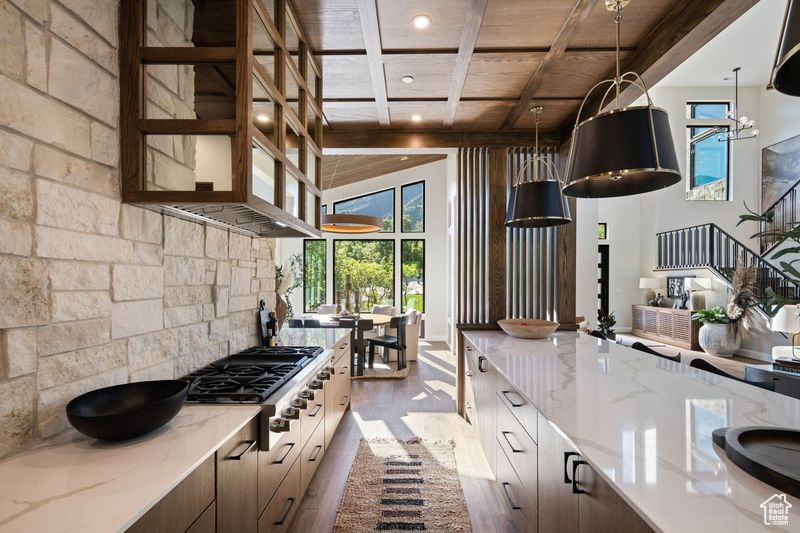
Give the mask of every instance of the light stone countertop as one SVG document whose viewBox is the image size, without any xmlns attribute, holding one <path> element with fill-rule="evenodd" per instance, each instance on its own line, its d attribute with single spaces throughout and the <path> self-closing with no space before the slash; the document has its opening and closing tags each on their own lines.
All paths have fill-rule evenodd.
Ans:
<svg viewBox="0 0 800 533">
<path fill-rule="evenodd" d="M 711 432 L 718 427 L 761 425 L 800 429 L 800 400 L 747 385 L 583 334 L 560 332 L 545 340 L 514 339 L 501 332 L 472 332 L 463 334 L 520 393 L 527 398 L 646 521 L 657 530 L 673 532 L 699 532 L 800 531 L 800 500 L 790 497 L 789 526 L 764 526 L 762 503 L 778 491 L 750 476 L 727 460 L 726 453 L 711 442 Z"/>
<path fill-rule="evenodd" d="M 243 426 L 260 413 L 261 407 L 252 405 L 186 405 L 174 419 L 154 433 L 134 440 L 117 443 L 106 443 L 80 435 L 68 442 L 48 443 L 0 461 L 0 532 L 101 532 L 124 531 L 176 486 Z"/>
</svg>

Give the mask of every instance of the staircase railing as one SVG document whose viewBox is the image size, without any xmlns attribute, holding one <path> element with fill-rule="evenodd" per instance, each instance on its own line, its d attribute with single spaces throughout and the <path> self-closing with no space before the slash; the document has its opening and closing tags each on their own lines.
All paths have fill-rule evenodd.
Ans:
<svg viewBox="0 0 800 533">
<path fill-rule="evenodd" d="M 800 179 L 769 207 L 762 212 L 765 214 L 770 212 L 774 213 L 772 222 L 760 222 L 759 227 L 760 233 L 777 231 L 784 232 L 791 230 L 796 224 L 800 215 L 800 205 L 797 204 L 800 199 L 798 191 L 800 184 Z M 777 247 L 784 239 L 780 237 L 772 235 L 764 235 L 759 238 L 759 246 L 761 251 L 761 255 L 765 256 Z"/>
<path fill-rule="evenodd" d="M 760 296 L 764 296 L 765 289 L 770 287 L 779 297 L 795 301 L 800 300 L 800 287 L 758 254 L 713 223 L 695 226 L 657 233 L 657 270 L 678 270 L 698 268 L 709 268 L 730 284 L 739 258 L 745 266 L 756 266 L 756 287 Z"/>
</svg>

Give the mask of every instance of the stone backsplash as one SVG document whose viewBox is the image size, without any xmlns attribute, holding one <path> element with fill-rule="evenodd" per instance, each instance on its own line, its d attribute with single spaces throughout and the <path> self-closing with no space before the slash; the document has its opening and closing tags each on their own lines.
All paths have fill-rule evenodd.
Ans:
<svg viewBox="0 0 800 533">
<path fill-rule="evenodd" d="M 256 309 L 259 298 L 274 306 L 274 242 L 196 224 L 120 203 L 118 177 L 119 86 L 116 44 L 118 3 L 114 0 L 0 0 L 0 259 L 0 457 L 68 428 L 63 407 L 70 398 L 94 388 L 136 380 L 176 377 L 223 355 L 257 343 Z"/>
</svg>

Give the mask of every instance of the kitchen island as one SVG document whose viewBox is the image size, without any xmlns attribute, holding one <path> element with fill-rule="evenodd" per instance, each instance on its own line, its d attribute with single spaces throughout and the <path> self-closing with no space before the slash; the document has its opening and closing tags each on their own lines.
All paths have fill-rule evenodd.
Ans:
<svg viewBox="0 0 800 533">
<path fill-rule="evenodd" d="M 186 405 L 173 420 L 155 432 L 137 439 L 117 443 L 97 441 L 70 430 L 49 441 L 0 461 L 0 532 L 101 532 L 124 531 L 130 527 L 137 531 L 144 527 L 140 520 L 159 504 L 184 487 L 187 493 L 205 494 L 209 501 L 196 498 L 199 516 L 186 512 L 188 525 L 192 526 L 205 520 L 210 529 L 195 529 L 199 531 L 227 531 L 228 527 L 215 527 L 215 516 L 220 519 L 222 504 L 228 492 L 220 477 L 219 461 L 235 455 L 252 454 L 251 460 L 225 461 L 225 464 L 248 469 L 240 478 L 267 484 L 275 492 L 283 479 L 272 479 L 267 475 L 256 478 L 256 471 L 274 452 L 259 451 L 257 447 L 242 452 L 245 439 L 257 438 L 261 405 L 219 405 Z M 310 363 L 298 376 L 314 374 L 337 359 L 348 361 L 345 353 L 351 330 L 335 329 L 286 329 L 279 334 L 279 344 L 287 346 L 322 346 L 327 352 Z M 318 427 L 320 435 L 335 431 L 340 417 Z M 181 515 L 180 509 L 170 501 L 171 515 Z M 255 531 L 258 516 L 254 514 L 251 527 L 241 531 Z M 254 499 L 259 490 L 255 485 L 248 488 Z M 301 470 L 297 461 L 297 485 L 299 489 Z M 293 380 L 285 388 L 297 388 Z M 299 448 L 293 458 L 301 456 Z M 217 460 L 215 481 L 215 454 Z"/>
<path fill-rule="evenodd" d="M 529 403 L 535 410 L 533 422 L 522 425 L 531 438 L 531 448 L 538 439 L 538 489 L 531 505 L 539 513 L 539 531 L 552 530 L 546 521 L 559 511 L 549 506 L 559 499 L 548 499 L 553 487 L 547 485 L 547 470 L 555 469 L 556 491 L 566 486 L 566 499 L 573 498 L 574 489 L 583 490 L 583 475 L 598 475 L 644 523 L 643 527 L 661 531 L 739 532 L 769 530 L 800 531 L 800 501 L 789 496 L 792 505 L 787 526 L 765 526 L 762 504 L 779 491 L 751 477 L 729 461 L 723 451 L 712 443 L 711 432 L 718 427 L 755 425 L 800 428 L 800 401 L 579 333 L 558 333 L 545 340 L 512 339 L 501 332 L 464 332 L 468 364 L 471 352 L 477 354 L 475 367 L 470 367 L 473 382 L 486 379 L 480 377 L 496 371 L 498 401 L 494 410 L 487 406 L 480 382 L 470 405 L 478 405 L 477 426 L 485 429 L 487 418 L 496 417 L 497 440 L 487 439 L 484 448 L 489 458 L 496 453 L 499 483 L 505 458 L 504 452 L 510 431 L 503 431 L 503 402 L 511 408 Z M 564 442 L 564 456 L 547 456 L 545 450 L 549 432 Z M 580 515 L 580 531 L 592 531 L 592 525 L 584 527 L 584 508 L 575 504 L 574 508 Z M 571 457 L 589 463 L 566 468 Z M 525 446 L 513 440 L 510 448 L 516 452 Z M 525 486 L 524 474 L 509 478 Z M 565 483 L 564 475 L 575 479 L 572 490 Z M 565 524 L 578 525 L 578 514 Z M 632 525 L 615 530 L 633 531 Z M 577 528 L 559 528 L 566 532 Z"/>
</svg>

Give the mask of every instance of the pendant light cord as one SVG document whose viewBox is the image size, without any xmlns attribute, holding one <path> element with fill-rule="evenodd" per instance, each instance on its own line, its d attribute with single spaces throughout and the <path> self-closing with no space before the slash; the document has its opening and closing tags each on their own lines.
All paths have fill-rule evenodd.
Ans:
<svg viewBox="0 0 800 533">
<path fill-rule="evenodd" d="M 616 73 L 615 83 L 616 87 L 616 106 L 618 110 L 620 107 L 621 80 L 620 57 L 621 35 L 622 9 L 621 2 L 617 1 L 615 8 L 616 14 L 614 19 L 616 28 L 616 44 L 615 51 Z"/>
</svg>

